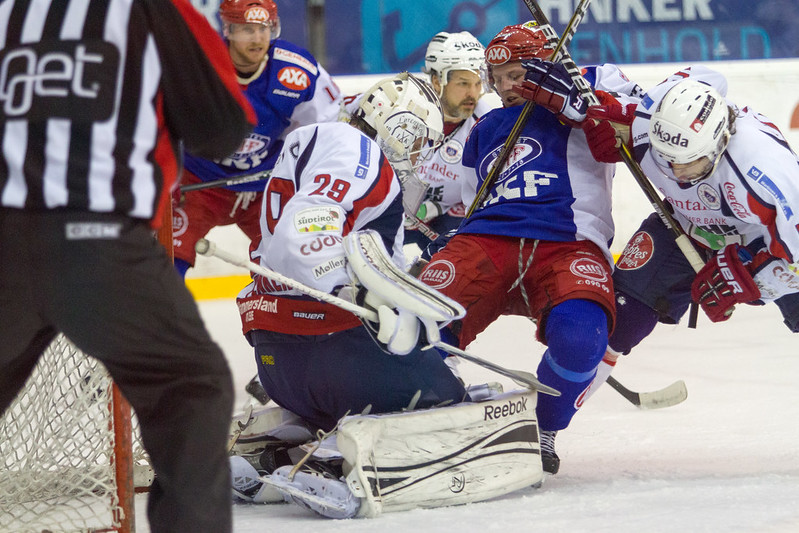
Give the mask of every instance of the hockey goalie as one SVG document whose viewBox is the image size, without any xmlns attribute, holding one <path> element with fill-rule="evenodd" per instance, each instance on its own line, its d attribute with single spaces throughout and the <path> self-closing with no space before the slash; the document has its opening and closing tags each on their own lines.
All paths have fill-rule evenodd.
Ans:
<svg viewBox="0 0 799 533">
<path fill-rule="evenodd" d="M 270 398 L 294 415 L 320 445 L 315 451 L 294 446 L 298 440 L 283 439 L 285 447 L 268 444 L 232 459 L 236 494 L 256 502 L 287 498 L 329 517 L 375 516 L 385 511 L 479 501 L 538 483 L 542 478 L 533 392 L 515 393 L 478 404 L 432 345 L 440 345 L 439 329 L 466 314 L 462 306 L 407 274 L 403 248 L 405 212 L 416 212 L 405 193 L 416 169 L 443 140 L 443 116 L 438 98 L 428 85 L 407 72 L 382 80 L 366 91 L 348 123 L 322 123 L 298 128 L 289 134 L 266 187 L 261 210 L 262 239 L 251 255 L 258 263 L 252 282 L 236 298 L 246 338 L 254 348 L 259 380 Z"/>
<path fill-rule="evenodd" d="M 415 410 L 421 390 L 409 402 L 405 411 L 345 416 L 327 433 L 303 418 L 275 406 L 239 421 L 231 459 L 235 499 L 258 503 L 293 502 L 328 518 L 374 517 L 384 512 L 478 502 L 541 483 L 543 475 L 536 415 L 536 391 L 530 390 L 493 394 L 468 388 L 461 402 Z M 354 286 L 371 293 L 362 299 L 367 309 L 375 305 L 378 323 L 370 326 L 378 344 L 396 343 L 397 337 L 381 334 L 381 323 L 395 324 L 404 314 L 421 323 L 425 342 L 435 342 L 440 324 L 463 316 L 463 308 L 394 266 L 375 231 L 349 233 L 343 240 L 347 269 Z M 412 332 L 404 346 L 418 343 L 419 328 L 409 328 Z M 402 327 L 392 325 L 391 331 L 404 335 Z"/>
</svg>

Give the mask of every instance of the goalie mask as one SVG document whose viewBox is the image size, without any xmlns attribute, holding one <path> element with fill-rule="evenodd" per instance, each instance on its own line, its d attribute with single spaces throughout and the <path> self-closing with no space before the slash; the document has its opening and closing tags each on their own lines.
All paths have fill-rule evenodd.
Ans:
<svg viewBox="0 0 799 533">
<path fill-rule="evenodd" d="M 232 25 L 236 25 L 257 24 L 269 29 L 271 33 L 271 40 L 278 38 L 281 31 L 280 21 L 276 4 L 271 0 L 223 0 L 219 8 L 219 14 L 224 26 L 224 33 L 226 38 L 230 40 L 233 34 L 230 30 Z"/>
<path fill-rule="evenodd" d="M 534 20 L 521 24 L 507 26 L 500 31 L 489 43 L 485 50 L 485 69 L 483 77 L 489 89 L 494 90 L 494 81 L 492 75 L 492 67 L 505 64 L 509 62 L 520 61 L 535 58 L 549 60 L 555 47 L 556 38 L 551 40 L 548 35 L 554 35 L 554 30 L 548 25 L 539 26 Z"/>
<path fill-rule="evenodd" d="M 710 176 L 718 164 L 732 133 L 729 108 L 723 96 L 711 87 L 693 80 L 683 80 L 670 89 L 658 105 L 650 120 L 649 131 L 649 138 L 652 148 L 652 157 L 667 177 L 681 183 L 694 184 Z"/>
<path fill-rule="evenodd" d="M 365 92 L 353 117 L 360 118 L 376 131 L 375 141 L 392 164 L 410 163 L 414 168 L 422 164 L 443 141 L 443 115 L 439 100 L 430 86 L 406 71 L 393 77 L 382 80 Z"/>
<path fill-rule="evenodd" d="M 427 48 L 423 71 L 430 76 L 436 75 L 439 79 L 442 87 L 447 84 L 450 71 L 461 70 L 469 71 L 480 76 L 484 63 L 484 47 L 473 35 L 466 31 L 456 33 L 440 32 L 433 37 Z"/>
</svg>

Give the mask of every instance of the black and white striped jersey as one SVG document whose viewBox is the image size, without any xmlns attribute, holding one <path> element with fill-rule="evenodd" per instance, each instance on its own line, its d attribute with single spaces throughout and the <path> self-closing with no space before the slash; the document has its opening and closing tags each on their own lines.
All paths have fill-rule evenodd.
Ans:
<svg viewBox="0 0 799 533">
<path fill-rule="evenodd" d="M 234 152 L 254 122 L 254 114 L 239 89 L 224 43 L 187 0 L 3 0 L 0 6 L 0 207 L 36 210 L 64 208 L 121 214 L 150 221 L 165 204 L 180 167 L 180 146 L 205 157 L 221 157 Z"/>
</svg>

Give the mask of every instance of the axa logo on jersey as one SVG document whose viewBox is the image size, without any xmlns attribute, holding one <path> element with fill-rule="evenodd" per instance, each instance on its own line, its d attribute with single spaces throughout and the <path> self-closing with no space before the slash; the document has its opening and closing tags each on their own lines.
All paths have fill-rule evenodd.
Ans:
<svg viewBox="0 0 799 533">
<path fill-rule="evenodd" d="M 113 108 L 117 74 L 120 58 L 118 50 L 111 43 L 99 42 L 84 44 L 76 42 L 40 43 L 4 50 L 0 56 L 0 98 L 5 116 L 11 118 L 41 119 L 53 117 L 75 119 L 86 121 L 100 121 L 110 118 Z"/>
</svg>

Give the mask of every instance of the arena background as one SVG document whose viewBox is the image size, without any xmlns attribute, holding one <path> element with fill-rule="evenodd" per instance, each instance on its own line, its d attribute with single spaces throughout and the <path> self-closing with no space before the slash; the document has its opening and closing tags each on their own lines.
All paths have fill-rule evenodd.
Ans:
<svg viewBox="0 0 799 533">
<path fill-rule="evenodd" d="M 646 89 L 685 65 L 701 62 L 726 74 L 729 84 L 728 98 L 740 105 L 748 105 L 771 119 L 784 133 L 795 150 L 799 142 L 799 32 L 788 30 L 799 26 L 799 0 L 769 0 L 754 2 L 739 0 L 594 0 L 569 49 L 578 65 L 609 62 L 620 64 L 627 75 Z M 404 70 L 420 72 L 427 42 L 436 32 L 469 30 L 485 44 L 504 26 L 532 18 L 522 0 L 429 1 L 409 0 L 312 0 L 302 1 L 276 0 L 283 28 L 281 37 L 309 48 L 330 72 L 345 95 L 366 90 L 376 79 Z M 617 254 L 652 207 L 625 168 L 620 166 L 614 186 L 614 218 L 617 234 L 611 250 Z M 232 297 L 248 280 L 247 272 L 214 259 L 201 258 L 187 276 L 187 284 L 198 299 Z M 246 255 L 248 241 L 236 227 L 215 228 L 208 236 L 225 249 Z M 544 0 L 538 1 L 557 31 L 561 33 L 572 13 L 575 2 L 567 0 Z M 217 14 L 219 0 L 191 0 L 216 28 L 220 27 Z"/>
</svg>

